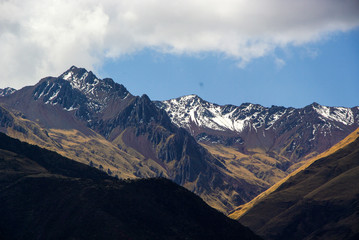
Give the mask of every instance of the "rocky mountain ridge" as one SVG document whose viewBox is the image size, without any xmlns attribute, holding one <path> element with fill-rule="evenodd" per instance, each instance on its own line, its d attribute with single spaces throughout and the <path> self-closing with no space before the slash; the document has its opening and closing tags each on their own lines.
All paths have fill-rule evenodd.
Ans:
<svg viewBox="0 0 359 240">
<path fill-rule="evenodd" d="M 351 125 L 358 120 L 357 113 L 359 107 L 350 108 L 340 107 L 326 107 L 314 102 L 304 108 L 298 109 L 290 107 L 288 108 L 279 106 L 265 107 L 258 104 L 244 103 L 239 106 L 229 105 L 220 105 L 208 102 L 196 95 L 189 95 L 156 103 L 159 107 L 165 109 L 173 121 L 176 125 L 185 128 L 191 132 L 191 123 L 195 124 L 199 127 L 207 128 L 220 131 L 231 131 L 240 133 L 247 127 L 257 129 L 264 127 L 265 130 L 268 130 L 285 115 L 289 115 L 303 112 L 309 112 L 311 108 L 318 113 L 319 117 L 324 121 L 329 120 L 347 125 Z"/>
<path fill-rule="evenodd" d="M 3 89 L 0 89 L 0 97 L 2 96 L 6 96 L 11 94 L 15 92 L 16 90 L 16 89 L 8 87 L 7 87 Z"/>
<path fill-rule="evenodd" d="M 196 95 L 190 95 L 157 103 L 155 104 L 166 111 L 174 124 L 187 130 L 199 141 L 210 145 L 217 144 L 221 144 L 229 146 L 234 146 L 244 153 L 248 152 L 248 149 L 260 147 L 264 149 L 268 152 L 274 151 L 277 155 L 284 149 L 281 155 L 287 158 L 291 161 L 296 162 L 310 153 L 314 151 L 321 152 L 329 148 L 353 131 L 359 126 L 359 107 L 348 108 L 340 107 L 328 107 L 315 103 L 302 108 L 287 108 L 278 106 L 266 107 L 257 104 L 245 103 L 239 106 L 229 105 L 219 105 L 205 101 Z"/>
</svg>

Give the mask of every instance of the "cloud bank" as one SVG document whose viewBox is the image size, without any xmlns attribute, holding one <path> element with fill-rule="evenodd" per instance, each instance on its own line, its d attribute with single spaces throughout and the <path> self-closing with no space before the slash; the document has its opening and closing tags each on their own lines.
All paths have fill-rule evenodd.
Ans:
<svg viewBox="0 0 359 240">
<path fill-rule="evenodd" d="M 298 46 L 317 41 L 339 31 L 345 32 L 359 26 L 359 1 L 355 0 L 206 0 L 88 0 L 72 1 L 68 0 L 0 0 L 0 67 L 0 87 L 11 86 L 17 88 L 35 83 L 43 76 L 59 74 L 73 64 L 91 69 L 99 68 L 106 59 L 134 53 L 145 48 L 150 48 L 163 53 L 174 54 L 196 54 L 206 52 L 214 52 L 233 59 L 242 67 L 252 60 L 268 55 L 275 49 L 290 46 Z M 276 61 L 279 66 L 284 65 L 284 60 Z"/>
</svg>

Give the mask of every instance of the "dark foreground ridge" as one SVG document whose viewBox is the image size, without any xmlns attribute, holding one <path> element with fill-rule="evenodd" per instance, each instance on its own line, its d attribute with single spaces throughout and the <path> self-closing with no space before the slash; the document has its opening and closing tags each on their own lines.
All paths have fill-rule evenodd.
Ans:
<svg viewBox="0 0 359 240">
<path fill-rule="evenodd" d="M 125 181 L 113 178 L 98 170 L 65 158 L 58 154 L 41 148 L 18 141 L 0 133 L 0 239 L 261 239 L 237 222 L 226 217 L 222 214 L 204 203 L 198 196 L 168 180 L 162 178 Z"/>
</svg>

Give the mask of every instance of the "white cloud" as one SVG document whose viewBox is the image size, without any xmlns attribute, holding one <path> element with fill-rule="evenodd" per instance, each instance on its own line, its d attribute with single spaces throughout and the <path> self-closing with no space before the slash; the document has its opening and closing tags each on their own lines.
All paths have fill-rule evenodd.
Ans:
<svg viewBox="0 0 359 240">
<path fill-rule="evenodd" d="M 11 86 L 19 88 L 25 85 L 34 84 L 43 76 L 59 74 L 71 65 L 83 66 L 90 69 L 100 67 L 104 59 L 117 57 L 147 48 L 152 48 L 158 51 L 173 54 L 195 54 L 203 52 L 217 52 L 238 61 L 238 67 L 243 67 L 252 60 L 272 53 L 274 49 L 292 45 L 299 46 L 319 40 L 336 31 L 347 31 L 359 25 L 359 1 L 355 0 L 206 0 L 104 0 L 100 1 L 90 0 L 65 1 L 53 0 L 0 0 L 0 65 L 3 69 L 0 73 L 0 87 Z"/>
</svg>

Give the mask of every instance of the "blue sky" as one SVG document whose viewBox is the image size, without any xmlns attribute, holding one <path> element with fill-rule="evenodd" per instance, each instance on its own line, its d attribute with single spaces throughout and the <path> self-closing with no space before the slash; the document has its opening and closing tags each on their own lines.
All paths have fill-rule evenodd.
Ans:
<svg viewBox="0 0 359 240">
<path fill-rule="evenodd" d="M 147 94 L 153 100 L 163 100 L 190 94 L 197 94 L 206 100 L 220 104 L 232 104 L 239 105 L 244 102 L 258 103 L 265 106 L 278 105 L 300 107 L 316 102 L 324 105 L 350 107 L 359 105 L 357 90 L 359 82 L 359 0 L 200 0 L 101 0 L 79 0 L 75 1 L 61 0 L 1 0 L 0 8 L 0 88 L 11 87 L 18 89 L 28 85 L 34 85 L 45 76 L 58 76 L 73 65 L 91 70 L 100 77 L 110 77 L 124 85 L 135 95 Z"/>
<path fill-rule="evenodd" d="M 220 104 L 230 104 L 239 105 L 245 102 L 257 103 L 266 106 L 276 105 L 281 106 L 302 107 L 315 102 L 329 106 L 340 106 L 351 107 L 359 105 L 359 28 L 346 33 L 336 33 L 324 40 L 302 46 L 279 49 L 264 57 L 252 61 L 243 68 L 239 68 L 234 59 L 216 54 L 206 53 L 199 55 L 182 55 L 164 54 L 148 49 L 129 56 L 125 56 L 114 60 L 108 60 L 98 72 L 101 77 L 109 76 L 125 86 L 135 95 L 147 94 L 153 100 L 165 100 L 189 94 L 196 94 L 208 101 Z M 282 66 L 275 62 L 278 57 L 284 61 Z"/>
</svg>

